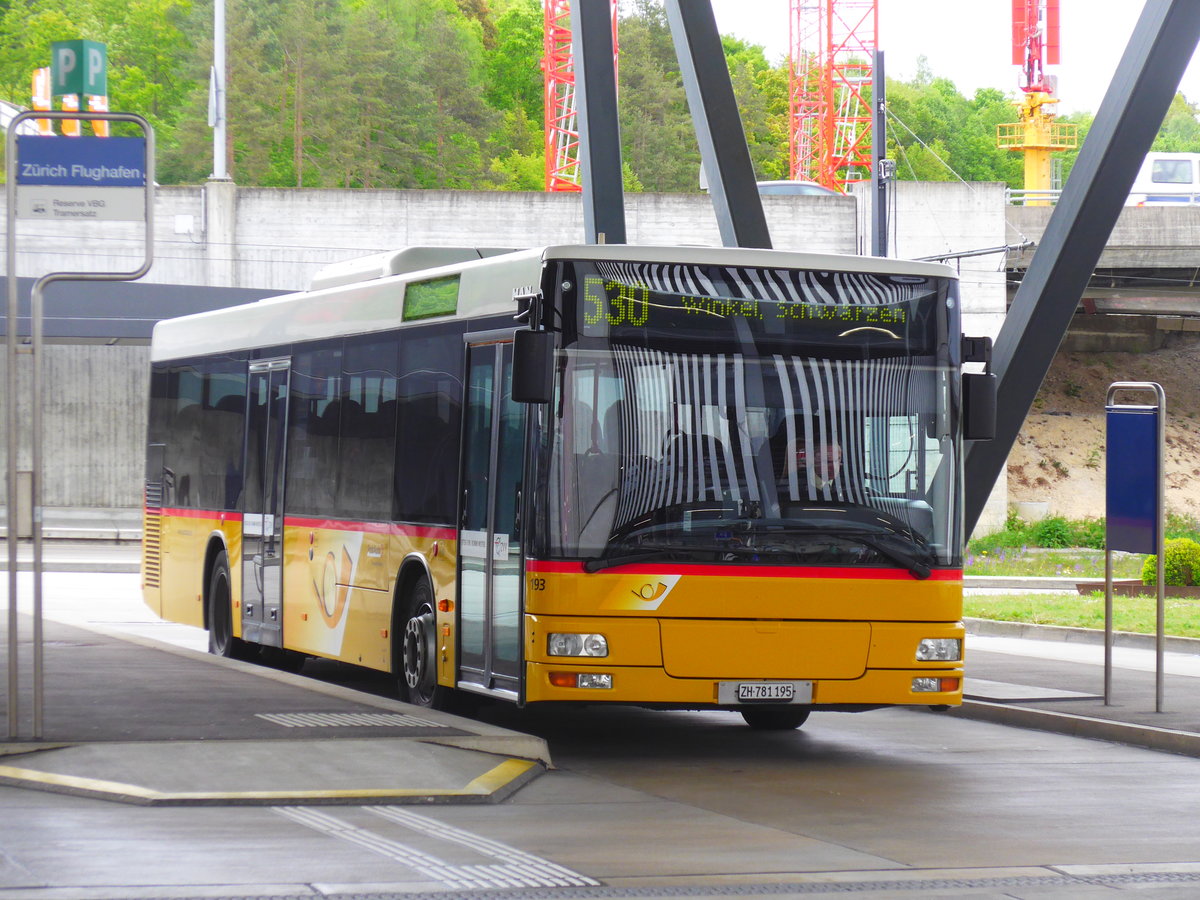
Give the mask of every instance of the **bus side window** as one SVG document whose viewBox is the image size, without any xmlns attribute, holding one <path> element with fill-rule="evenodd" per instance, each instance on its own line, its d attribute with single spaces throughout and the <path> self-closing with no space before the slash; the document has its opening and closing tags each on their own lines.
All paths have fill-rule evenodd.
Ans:
<svg viewBox="0 0 1200 900">
<path fill-rule="evenodd" d="M 393 334 L 367 341 L 347 340 L 344 350 L 341 394 L 342 408 L 339 435 L 337 513 L 350 518 L 362 518 L 380 521 L 387 520 L 391 515 L 390 488 L 393 482 L 394 448 L 396 429 L 396 374 L 399 338 Z"/>
<path fill-rule="evenodd" d="M 201 464 L 201 491 L 208 506 L 228 510 L 239 509 L 242 489 L 242 464 L 244 425 L 246 406 L 246 362 L 242 360 L 216 360 L 205 374 L 204 425 L 205 439 Z"/>
<path fill-rule="evenodd" d="M 290 393 L 286 504 L 290 512 L 329 514 L 333 508 L 338 470 L 339 391 L 342 352 L 339 341 L 336 346 L 324 345 L 297 352 L 293 355 Z"/>
<path fill-rule="evenodd" d="M 398 521 L 450 525 L 455 519 L 459 459 L 458 446 L 461 425 L 463 386 L 463 353 L 446 353 L 447 329 L 461 335 L 462 325 L 440 325 L 406 333 L 401 345 L 396 395 L 398 411 L 393 508 L 393 518 Z"/>
<path fill-rule="evenodd" d="M 174 470 L 174 502 L 183 507 L 199 507 L 202 501 L 200 494 L 200 458 L 203 442 L 201 418 L 202 412 L 203 376 L 195 366 L 178 366 L 171 373 L 177 387 L 175 394 L 177 401 L 171 417 L 169 446 L 175 450 L 167 464 Z"/>
</svg>

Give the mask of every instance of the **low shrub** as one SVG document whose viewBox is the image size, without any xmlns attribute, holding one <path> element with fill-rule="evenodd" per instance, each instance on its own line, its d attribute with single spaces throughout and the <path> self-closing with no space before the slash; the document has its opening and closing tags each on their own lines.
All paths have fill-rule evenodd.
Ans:
<svg viewBox="0 0 1200 900">
<path fill-rule="evenodd" d="M 1189 516 L 1174 512 L 1168 512 L 1165 524 L 1165 535 L 1168 539 L 1173 538 L 1190 538 L 1200 542 L 1200 523 Z"/>
<path fill-rule="evenodd" d="M 1010 511 L 1003 530 L 985 535 L 971 541 L 971 549 L 976 550 L 1026 547 L 1104 549 L 1105 524 L 1103 519 L 1091 518 L 1074 520 L 1055 515 L 1029 524 Z"/>
<path fill-rule="evenodd" d="M 1003 530 L 978 537 L 970 541 L 970 549 L 976 553 L 1003 548 L 1037 547 L 1046 548 L 1084 548 L 1103 550 L 1105 546 L 1106 524 L 1104 518 L 1067 519 L 1060 516 L 1052 516 L 1033 522 L 1025 522 L 1011 510 L 1006 518 Z M 1165 533 L 1168 539 L 1190 539 L 1200 544 L 1200 523 L 1190 517 L 1176 513 L 1169 513 L 1166 518 Z M 1200 581 L 1200 568 L 1196 578 Z"/>
<path fill-rule="evenodd" d="M 1059 516 L 1050 516 L 1033 523 L 1029 530 L 1030 544 L 1037 547 L 1054 548 L 1065 548 L 1071 546 L 1072 530 L 1066 519 Z"/>
<path fill-rule="evenodd" d="M 1106 525 L 1105 520 L 1098 518 L 1087 518 L 1080 520 L 1073 520 L 1069 522 L 1072 531 L 1071 546 L 1095 549 L 1105 549 Z"/>
<path fill-rule="evenodd" d="M 1164 584 L 1170 586 L 1196 586 L 1200 577 L 1200 544 L 1189 538 L 1166 539 L 1164 547 Z M 1155 584 L 1157 580 L 1157 555 L 1148 555 L 1142 567 L 1142 584 Z"/>
</svg>

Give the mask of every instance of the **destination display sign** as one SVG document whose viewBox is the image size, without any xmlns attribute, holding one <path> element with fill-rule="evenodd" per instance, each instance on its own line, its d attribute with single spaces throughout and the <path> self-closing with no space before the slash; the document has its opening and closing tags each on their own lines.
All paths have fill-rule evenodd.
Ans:
<svg viewBox="0 0 1200 900">
<path fill-rule="evenodd" d="M 837 341 L 850 344 L 891 340 L 897 344 L 925 344 L 930 306 L 936 295 L 932 293 L 900 302 L 884 303 L 865 299 L 861 302 L 833 304 L 789 299 L 781 300 L 758 297 L 739 298 L 665 292 L 588 273 L 582 279 L 579 331 L 586 336 L 632 338 L 638 332 L 666 335 L 734 335 L 740 328 L 745 334 L 772 340 Z"/>
</svg>

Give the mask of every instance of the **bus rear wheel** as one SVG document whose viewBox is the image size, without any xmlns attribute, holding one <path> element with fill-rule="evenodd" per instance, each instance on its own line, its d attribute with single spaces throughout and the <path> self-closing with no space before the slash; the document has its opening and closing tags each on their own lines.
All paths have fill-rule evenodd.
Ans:
<svg viewBox="0 0 1200 900">
<path fill-rule="evenodd" d="M 401 699 L 413 705 L 429 708 L 446 709 L 449 704 L 450 690 L 437 684 L 437 628 L 432 591 L 428 583 L 422 579 L 411 590 L 406 606 L 407 614 L 404 622 L 396 676 Z"/>
<path fill-rule="evenodd" d="M 226 551 L 221 551 L 216 558 L 209 581 L 208 600 L 208 648 L 210 653 L 227 658 L 246 660 L 252 658 L 254 646 L 233 636 L 230 570 Z"/>
<path fill-rule="evenodd" d="M 803 708 L 785 707 L 742 709 L 741 714 L 747 725 L 756 730 L 791 730 L 801 727 L 809 717 L 810 710 Z"/>
</svg>

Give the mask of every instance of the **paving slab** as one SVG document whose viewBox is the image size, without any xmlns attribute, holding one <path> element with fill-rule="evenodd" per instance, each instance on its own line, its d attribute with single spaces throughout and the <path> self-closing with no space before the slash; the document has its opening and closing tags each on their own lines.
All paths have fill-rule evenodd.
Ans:
<svg viewBox="0 0 1200 900">
<path fill-rule="evenodd" d="M 1042 631 L 1027 625 L 969 621 L 965 663 L 967 695 L 962 706 L 949 712 L 953 715 L 1120 743 L 1200 757 L 1200 641 L 1174 638 L 1164 656 L 1162 711 L 1157 710 L 1157 675 L 1153 636 L 1123 634 L 1117 642 L 1110 703 L 1104 703 L 1103 633 L 1085 629 L 1046 628 Z M 1010 687 L 970 691 L 970 686 L 989 682 Z M 1032 685 L 1037 690 L 1021 690 Z"/>
<path fill-rule="evenodd" d="M 0 783 L 146 805 L 214 804 L 451 803 L 500 801 L 546 769 L 551 760 L 543 740 L 483 723 L 320 682 L 299 675 L 160 644 L 150 639 L 45 621 L 44 721 L 40 739 L 0 743 Z M 30 702 L 20 703 L 21 735 L 32 735 Z M 7 694 L 0 698 L 0 713 L 7 719 Z"/>
</svg>

